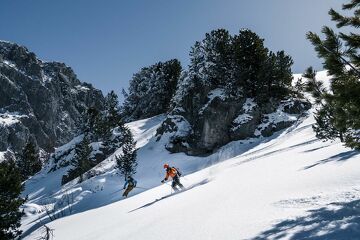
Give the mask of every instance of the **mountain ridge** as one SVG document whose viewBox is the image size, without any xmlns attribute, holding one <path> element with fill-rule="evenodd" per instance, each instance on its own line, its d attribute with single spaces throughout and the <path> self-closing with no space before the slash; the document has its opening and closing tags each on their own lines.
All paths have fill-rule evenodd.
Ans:
<svg viewBox="0 0 360 240">
<path fill-rule="evenodd" d="M 0 82 L 1 86 L 0 93 L 0 114 L 2 119 L 15 119 L 11 123 L 5 124 L 0 124 L 0 151 L 6 151 L 10 149 L 13 151 L 21 151 L 26 142 L 30 140 L 40 147 L 48 152 L 52 152 L 54 147 L 62 145 L 72 139 L 81 125 L 80 116 L 89 107 L 103 108 L 104 98 L 100 90 L 95 89 L 92 85 L 79 80 L 73 70 L 64 63 L 56 62 L 46 62 L 38 59 L 36 55 L 25 47 L 17 44 L 5 41 L 0 41 Z"/>
</svg>

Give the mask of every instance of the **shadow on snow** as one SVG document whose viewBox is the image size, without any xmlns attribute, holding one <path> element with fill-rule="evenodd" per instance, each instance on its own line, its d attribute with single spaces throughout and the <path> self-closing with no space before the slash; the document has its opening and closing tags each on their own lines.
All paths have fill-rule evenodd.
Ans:
<svg viewBox="0 0 360 240">
<path fill-rule="evenodd" d="M 268 152 L 261 154 L 256 155 L 245 159 L 237 163 L 233 164 L 233 166 L 241 165 L 251 161 L 278 154 L 289 151 L 290 150 L 303 147 L 314 143 L 320 141 L 319 139 L 313 139 L 308 141 L 296 144 L 282 148 L 278 149 Z M 241 156 L 253 155 L 254 152 L 251 152 L 251 153 L 243 155 Z"/>
<path fill-rule="evenodd" d="M 360 199 L 345 203 L 334 203 L 329 205 L 329 206 L 314 210 L 310 210 L 308 215 L 291 220 L 285 220 L 275 225 L 270 229 L 263 232 L 251 240 L 274 239 L 284 239 L 284 238 L 293 240 L 304 239 L 329 240 L 354 240 L 360 238 Z"/>
<path fill-rule="evenodd" d="M 137 208 L 130 211 L 128 212 L 130 213 L 141 209 L 144 208 L 148 207 L 160 201 L 178 194 L 185 192 L 194 188 L 208 183 L 210 181 L 207 179 L 204 180 L 198 183 L 194 184 L 187 188 L 183 190 L 170 194 L 160 198 L 156 199 L 153 201 Z"/>
<path fill-rule="evenodd" d="M 350 150 L 348 151 L 339 153 L 339 154 L 334 155 L 330 157 L 319 161 L 311 165 L 304 167 L 303 171 L 304 170 L 306 170 L 312 168 L 321 164 L 325 164 L 331 162 L 342 162 L 347 160 L 359 154 L 360 154 L 360 152 L 356 150 Z"/>
</svg>

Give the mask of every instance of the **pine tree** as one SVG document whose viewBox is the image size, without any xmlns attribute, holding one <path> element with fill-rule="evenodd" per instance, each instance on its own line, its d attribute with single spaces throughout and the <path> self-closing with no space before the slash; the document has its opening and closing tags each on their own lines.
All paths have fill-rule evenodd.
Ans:
<svg viewBox="0 0 360 240">
<path fill-rule="evenodd" d="M 273 55 L 269 54 L 269 58 L 273 58 L 272 66 L 269 72 L 268 81 L 270 82 L 266 82 L 265 86 L 267 86 L 269 90 L 271 96 L 276 98 L 281 99 L 289 95 L 293 78 L 291 68 L 293 64 L 292 58 L 288 55 L 286 55 L 284 51 L 280 51 Z M 263 72 L 267 72 L 264 69 Z"/>
<path fill-rule="evenodd" d="M 84 179 L 83 175 L 86 171 L 90 170 L 93 165 L 93 164 L 90 158 L 91 157 L 92 149 L 89 140 L 87 136 L 84 136 L 83 140 L 78 144 L 76 145 L 75 150 L 75 155 L 71 164 L 74 168 L 73 168 L 69 170 L 67 175 L 64 175 L 62 180 L 62 184 L 64 184 L 76 178 L 77 177 L 79 177 L 79 182 L 82 182 Z"/>
<path fill-rule="evenodd" d="M 113 90 L 106 96 L 105 103 L 105 110 L 102 117 L 100 119 L 98 128 L 101 129 L 102 149 L 103 153 L 107 156 L 111 154 L 119 147 L 121 140 L 121 131 L 123 131 L 124 125 L 119 109 L 118 97 Z M 113 134 L 115 132 L 118 134 Z"/>
<path fill-rule="evenodd" d="M 232 38 L 228 31 L 224 29 L 218 29 L 210 32 L 205 35 L 205 38 L 202 42 L 203 50 L 204 48 L 205 57 L 204 61 L 206 62 L 204 70 L 203 70 L 206 77 L 207 84 L 213 86 L 224 85 L 230 78 L 230 73 L 229 69 L 231 68 L 232 48 L 231 42 Z"/>
<path fill-rule="evenodd" d="M 218 88 L 225 90 L 228 97 L 237 99 L 245 97 L 255 98 L 258 104 L 266 103 L 272 98 L 279 100 L 287 97 L 295 91 L 291 86 L 292 80 L 292 76 L 291 67 L 293 63 L 292 58 L 283 51 L 275 53 L 269 51 L 264 45 L 264 39 L 260 38 L 257 34 L 247 29 L 241 29 L 238 35 L 232 36 L 225 29 L 218 29 L 206 34 L 204 39 L 195 43 L 190 52 L 190 63 L 188 72 L 184 71 L 179 81 L 178 88 L 171 102 L 172 109 L 178 109 L 191 108 L 195 113 L 198 106 L 202 106 L 207 99 L 207 94 L 212 90 Z"/>
<path fill-rule="evenodd" d="M 21 217 L 25 214 L 18 208 L 26 201 L 19 196 L 23 189 L 22 182 L 22 178 L 21 174 L 14 161 L 10 159 L 0 162 L 0 239 L 15 239 L 22 233 L 18 228 L 20 227 L 20 223 Z"/>
<path fill-rule="evenodd" d="M 122 113 L 126 121 L 130 121 L 154 116 L 159 114 L 166 113 L 169 109 L 171 98 L 174 96 L 177 84 L 180 77 L 181 70 L 181 66 L 179 61 L 175 59 L 165 62 L 159 62 L 151 66 L 142 68 L 139 72 L 135 74 L 130 82 L 128 93 L 124 92 L 125 100 L 122 109 Z"/>
<path fill-rule="evenodd" d="M 325 37 L 324 41 L 316 34 L 312 32 L 307 33 L 307 37 L 314 46 L 318 56 L 324 60 L 323 65 L 331 77 L 331 83 L 329 91 L 322 95 L 321 102 L 323 102 L 317 114 L 319 116 L 317 119 L 318 131 L 322 131 L 322 136 L 327 139 L 340 138 L 348 146 L 355 148 L 360 148 L 360 119 L 357 117 L 360 116 L 360 58 L 359 54 L 360 46 L 360 35 L 352 32 L 349 33 L 337 32 L 326 26 L 321 30 Z M 343 16 L 333 9 L 329 11 L 332 20 L 336 22 L 339 29 L 346 27 L 352 27 L 356 29 L 360 27 L 359 12 L 360 14 L 360 0 L 353 0 L 347 4 L 343 4 L 343 10 L 354 10 L 354 15 L 350 17 Z M 331 121 L 331 128 L 326 127 Z M 328 119 L 323 119 L 325 114 Z"/>
<path fill-rule="evenodd" d="M 21 154 L 19 155 L 17 164 L 21 172 L 22 178 L 24 180 L 31 176 L 40 171 L 42 167 L 42 163 L 35 145 L 31 140 L 29 140 L 24 147 Z"/>
<path fill-rule="evenodd" d="M 124 133 L 124 141 L 122 147 L 123 153 L 119 156 L 115 156 L 117 164 L 117 166 L 119 169 L 121 174 L 125 176 L 131 176 L 135 174 L 136 172 L 137 163 L 136 158 L 137 155 L 136 150 L 136 142 L 135 142 L 131 133 L 129 129 L 126 129 Z"/>
<path fill-rule="evenodd" d="M 126 127 L 123 125 L 122 125 L 109 132 L 103 137 L 102 150 L 106 157 L 107 156 L 108 156 L 115 152 L 115 150 L 119 148 L 123 142 L 124 140 L 124 134 Z"/>
<path fill-rule="evenodd" d="M 83 173 L 84 173 L 89 170 L 92 166 L 90 158 L 90 156 L 92 152 L 92 148 L 89 141 L 87 137 L 85 136 L 83 140 L 76 146 L 75 151 L 75 158 L 73 163 L 72 164 L 79 173 L 79 178 L 80 176 L 79 182 L 83 182 Z"/>
<path fill-rule="evenodd" d="M 119 103 L 117 94 L 113 91 L 112 91 L 108 93 L 105 99 L 105 120 L 107 128 L 106 130 L 109 131 L 109 130 L 118 126 L 122 124 L 122 119 L 119 110 Z"/>
<path fill-rule="evenodd" d="M 84 114 L 83 118 L 84 120 L 84 124 L 82 129 L 83 133 L 95 135 L 97 135 L 101 132 L 100 128 L 101 128 L 100 124 L 101 120 L 101 114 L 99 110 L 97 108 L 93 107 L 89 107 Z"/>
<path fill-rule="evenodd" d="M 312 94 L 313 100 L 314 98 L 316 104 L 322 107 L 313 115 L 317 123 L 312 126 L 318 138 L 326 140 L 327 139 L 331 139 L 340 138 L 342 142 L 344 140 L 343 135 L 345 131 L 340 125 L 338 125 L 334 116 L 334 112 L 335 108 L 332 104 L 333 100 L 332 96 L 327 91 L 322 82 L 316 80 L 316 73 L 310 66 L 302 76 L 307 79 L 307 82 L 305 83 L 304 90 Z"/>
<path fill-rule="evenodd" d="M 201 42 L 197 41 L 191 49 L 189 56 L 190 56 L 190 61 L 188 77 L 190 79 L 197 85 L 205 85 L 206 79 L 205 81 L 205 76 L 204 71 L 206 64 L 205 52 Z"/>
<path fill-rule="evenodd" d="M 164 62 L 162 72 L 163 70 L 163 75 L 165 80 L 164 83 L 164 88 L 159 91 L 164 93 L 166 94 L 160 94 L 161 98 L 160 100 L 161 102 L 161 107 L 164 111 L 168 111 L 170 107 L 170 104 L 171 100 L 175 93 L 182 69 L 180 61 L 176 59 L 174 59 Z"/>
<path fill-rule="evenodd" d="M 232 80 L 231 85 L 232 87 L 227 88 L 234 88 L 241 91 L 242 90 L 244 91 L 247 97 L 255 97 L 259 93 L 259 89 L 262 89 L 265 80 L 261 76 L 263 66 L 265 65 L 268 58 L 268 49 L 264 47 L 264 39 L 262 39 L 255 33 L 247 29 L 241 29 L 239 34 L 234 36 L 233 41 L 234 56 Z"/>
</svg>

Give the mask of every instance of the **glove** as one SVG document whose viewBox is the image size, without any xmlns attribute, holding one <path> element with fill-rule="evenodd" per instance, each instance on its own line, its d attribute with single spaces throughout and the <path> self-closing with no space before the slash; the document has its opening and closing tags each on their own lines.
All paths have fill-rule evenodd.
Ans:
<svg viewBox="0 0 360 240">
<path fill-rule="evenodd" d="M 165 181 L 166 180 L 162 180 L 161 183 L 164 183 Z"/>
</svg>

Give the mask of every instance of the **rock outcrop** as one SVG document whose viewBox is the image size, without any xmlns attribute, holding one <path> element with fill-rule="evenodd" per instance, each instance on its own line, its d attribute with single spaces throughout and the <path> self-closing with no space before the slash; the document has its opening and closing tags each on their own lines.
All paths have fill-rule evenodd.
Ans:
<svg viewBox="0 0 360 240">
<path fill-rule="evenodd" d="M 307 110 L 311 108 L 311 104 L 306 99 L 290 97 L 286 99 L 280 100 L 269 99 L 269 102 L 258 105 L 253 98 L 242 98 L 235 100 L 227 96 L 222 89 L 216 89 L 209 92 L 200 105 L 198 99 L 196 107 L 193 102 L 187 100 L 182 102 L 182 107 L 175 108 L 169 114 L 167 118 L 162 124 L 157 133 L 158 139 L 167 136 L 169 140 L 165 147 L 171 152 L 184 152 L 190 155 L 205 155 L 210 154 L 220 147 L 232 141 L 271 136 L 275 132 L 288 127 L 295 123 L 299 117 L 303 115 Z M 197 98 L 202 100 L 202 97 Z"/>
</svg>

